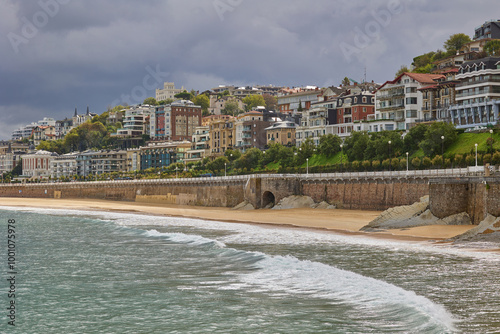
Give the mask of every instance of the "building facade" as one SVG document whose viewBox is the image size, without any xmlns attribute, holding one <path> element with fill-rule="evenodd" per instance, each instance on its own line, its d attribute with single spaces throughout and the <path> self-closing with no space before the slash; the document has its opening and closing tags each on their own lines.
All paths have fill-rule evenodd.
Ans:
<svg viewBox="0 0 500 334">
<path fill-rule="evenodd" d="M 294 122 L 286 121 L 278 122 L 274 123 L 269 127 L 265 128 L 266 135 L 267 145 L 268 146 L 273 143 L 278 143 L 285 146 L 295 146 L 296 142 L 296 130 L 297 126 Z"/>
<path fill-rule="evenodd" d="M 499 117 L 500 93 L 500 57 L 488 57 L 464 63 L 460 68 L 455 78 L 460 82 L 455 86 L 456 92 L 456 104 L 450 107 L 450 115 L 451 121 L 458 128 L 467 128 L 497 124 Z"/>
<path fill-rule="evenodd" d="M 235 122 L 236 119 L 232 116 L 226 115 L 219 115 L 217 116 L 210 116 L 205 118 L 209 128 L 209 138 L 210 156 L 219 156 L 224 155 L 224 152 L 229 149 L 233 149 L 235 146 L 236 131 Z"/>
<path fill-rule="evenodd" d="M 41 150 L 34 153 L 29 153 L 23 156 L 22 163 L 23 176 L 31 178 L 47 178 L 51 176 L 51 163 L 54 158 L 58 156 L 56 153 Z"/>
<path fill-rule="evenodd" d="M 156 99 L 157 101 L 161 101 L 169 99 L 175 99 L 175 95 L 180 93 L 184 91 L 184 86 L 180 89 L 176 89 L 175 86 L 174 82 L 164 82 L 164 85 L 163 89 L 156 89 Z"/>
</svg>

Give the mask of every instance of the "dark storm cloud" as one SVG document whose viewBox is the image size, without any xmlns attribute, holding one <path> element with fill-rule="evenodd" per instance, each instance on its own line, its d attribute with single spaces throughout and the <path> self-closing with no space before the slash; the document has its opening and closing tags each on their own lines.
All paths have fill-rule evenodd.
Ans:
<svg viewBox="0 0 500 334">
<path fill-rule="evenodd" d="M 110 104 L 123 101 L 125 96 L 137 103 L 144 92 L 154 97 L 154 83 L 159 89 L 164 78 L 188 89 L 204 90 L 220 84 L 271 84 L 293 86 L 312 84 L 322 86 L 337 84 L 346 76 L 361 81 L 366 67 L 367 79 L 382 82 L 391 78 L 402 64 L 409 65 L 414 56 L 439 48 L 452 33 L 463 32 L 472 36 L 474 27 L 488 19 L 496 5 L 495 1 L 442 1 L 420 0 L 404 1 L 318 0 L 314 1 L 284 0 L 265 1 L 261 0 L 156 0 L 144 1 L 50 0 L 28 1 L 1 0 L 0 8 L 0 138 L 8 138 L 16 127 L 48 117 L 59 119 L 71 116 L 76 105 L 82 113 L 88 104 L 93 112 L 103 112 Z M 36 31 L 26 35 L 30 24 L 36 24 Z M 398 10 L 390 12 L 393 5 L 399 5 Z M 155 71 L 162 75 L 151 75 Z"/>
</svg>

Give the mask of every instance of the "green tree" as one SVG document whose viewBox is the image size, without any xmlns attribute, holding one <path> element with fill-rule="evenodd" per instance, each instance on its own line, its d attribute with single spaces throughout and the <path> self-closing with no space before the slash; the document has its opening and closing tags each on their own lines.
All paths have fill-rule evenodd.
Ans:
<svg viewBox="0 0 500 334">
<path fill-rule="evenodd" d="M 225 167 L 226 166 L 224 165 L 229 163 L 229 161 L 226 156 L 222 156 L 215 159 L 207 164 L 206 167 L 214 173 L 215 173 L 218 171 L 223 171 Z"/>
<path fill-rule="evenodd" d="M 370 139 L 368 134 L 364 131 L 356 131 L 351 133 L 351 136 L 346 138 L 343 147 L 343 151 L 348 157 L 349 161 L 360 160 L 366 159 L 369 160 L 372 158 L 370 157 L 365 158 L 365 152 L 367 148 Z"/>
<path fill-rule="evenodd" d="M 242 101 L 245 105 L 245 110 L 248 111 L 252 110 L 257 107 L 260 106 L 266 106 L 266 104 L 263 96 L 261 95 L 253 94 L 255 95 L 249 95 L 245 97 Z"/>
<path fill-rule="evenodd" d="M 277 98 L 269 94 L 263 94 L 264 102 L 265 100 L 265 105 L 268 110 L 272 110 L 272 111 L 276 110 L 277 106 Z"/>
<path fill-rule="evenodd" d="M 238 168 L 247 168 L 247 170 L 254 169 L 258 167 L 262 158 L 263 153 L 262 152 L 262 151 L 256 148 L 252 148 L 248 150 L 241 156 L 241 158 L 235 161 L 235 167 Z"/>
<path fill-rule="evenodd" d="M 425 141 L 425 137 L 428 127 L 428 126 L 424 124 L 418 124 L 418 125 L 411 128 L 407 133 L 404 138 L 404 150 L 407 152 L 413 153 L 419 149 L 419 145 L 424 139 Z"/>
<path fill-rule="evenodd" d="M 155 98 L 153 97 L 150 97 L 146 98 L 143 102 L 144 105 L 154 105 L 152 106 L 158 105 L 158 104 Z"/>
<path fill-rule="evenodd" d="M 350 79 L 348 77 L 344 77 L 344 79 L 343 79 L 341 84 L 344 86 L 350 86 Z"/>
<path fill-rule="evenodd" d="M 202 110 L 206 112 L 210 106 L 210 101 L 207 95 L 203 94 L 200 94 L 193 98 L 192 102 L 196 105 L 201 106 Z"/>
<path fill-rule="evenodd" d="M 221 111 L 222 114 L 227 115 L 235 116 L 242 112 L 242 111 L 239 107 L 238 103 L 235 101 L 227 101 L 224 107 Z"/>
<path fill-rule="evenodd" d="M 229 161 L 233 161 L 239 159 L 241 156 L 242 155 L 240 151 L 236 149 L 227 149 L 224 153 L 224 154 L 228 159 Z"/>
<path fill-rule="evenodd" d="M 305 109 L 303 109 L 301 100 L 299 100 L 299 105 L 297 111 L 299 112 L 301 112 Z"/>
<path fill-rule="evenodd" d="M 305 163 L 307 158 L 311 158 L 314 153 L 314 150 L 316 147 L 314 143 L 311 138 L 308 138 L 304 141 L 303 141 L 299 148 L 298 154 L 297 157 L 297 165 L 301 165 Z"/>
<path fill-rule="evenodd" d="M 500 40 L 490 40 L 485 44 L 483 49 L 487 54 L 489 56 L 499 56 L 500 54 Z"/>
<path fill-rule="evenodd" d="M 158 105 L 168 105 L 172 103 L 173 101 L 174 103 L 174 99 L 168 98 L 164 100 L 157 101 Z"/>
<path fill-rule="evenodd" d="M 425 155 L 430 157 L 435 155 L 440 154 L 442 149 L 445 149 L 456 141 L 458 135 L 453 124 L 444 122 L 435 122 L 428 127 L 425 136 L 425 140 L 420 143 L 420 148 L 422 148 Z M 440 138 L 444 135 L 444 140 Z"/>
<path fill-rule="evenodd" d="M 182 92 L 174 95 L 174 96 L 176 99 L 191 100 L 193 99 L 194 95 L 191 93 L 185 90 Z"/>
<path fill-rule="evenodd" d="M 429 157 L 424 157 L 422 160 L 422 166 L 426 169 L 428 169 L 431 165 L 432 161 L 431 160 Z"/>
<path fill-rule="evenodd" d="M 411 161 L 411 165 L 416 168 L 419 168 L 421 166 L 422 162 L 420 158 L 418 157 L 414 157 Z"/>
<path fill-rule="evenodd" d="M 471 41 L 470 37 L 467 35 L 462 33 L 458 33 L 450 36 L 446 42 L 445 40 L 444 46 L 445 50 L 450 54 L 453 54 L 463 46 Z"/>
<path fill-rule="evenodd" d="M 321 154 L 327 157 L 331 157 L 338 153 L 340 150 L 340 144 L 342 144 L 342 140 L 341 139 L 338 135 L 328 134 L 320 137 L 319 142 L 318 150 L 319 154 Z"/>
</svg>

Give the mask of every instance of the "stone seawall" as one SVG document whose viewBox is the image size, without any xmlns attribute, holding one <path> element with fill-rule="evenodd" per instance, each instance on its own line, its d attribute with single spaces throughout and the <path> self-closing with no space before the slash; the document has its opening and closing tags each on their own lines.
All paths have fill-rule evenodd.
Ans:
<svg viewBox="0 0 500 334">
<path fill-rule="evenodd" d="M 462 212 L 467 212 L 471 218 L 473 224 L 478 224 L 489 214 L 496 217 L 500 217 L 500 180 L 497 178 L 465 178 L 450 180 L 442 180 L 434 179 L 430 181 L 429 188 L 429 196 L 430 194 L 429 206 L 432 213 L 439 218 L 444 218 Z"/>
</svg>

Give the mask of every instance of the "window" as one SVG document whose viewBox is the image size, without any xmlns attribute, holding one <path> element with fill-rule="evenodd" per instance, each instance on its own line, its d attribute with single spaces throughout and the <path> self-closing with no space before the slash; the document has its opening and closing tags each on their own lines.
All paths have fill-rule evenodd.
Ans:
<svg viewBox="0 0 500 334">
<path fill-rule="evenodd" d="M 367 101 L 366 97 L 363 97 L 362 99 L 362 103 L 366 103 Z"/>
<path fill-rule="evenodd" d="M 409 97 L 411 98 L 406 98 L 406 102 L 407 106 L 409 104 L 417 104 L 417 98 L 415 97 Z"/>
<path fill-rule="evenodd" d="M 416 87 L 407 87 L 406 89 L 406 93 L 415 93 L 417 91 Z"/>
</svg>

